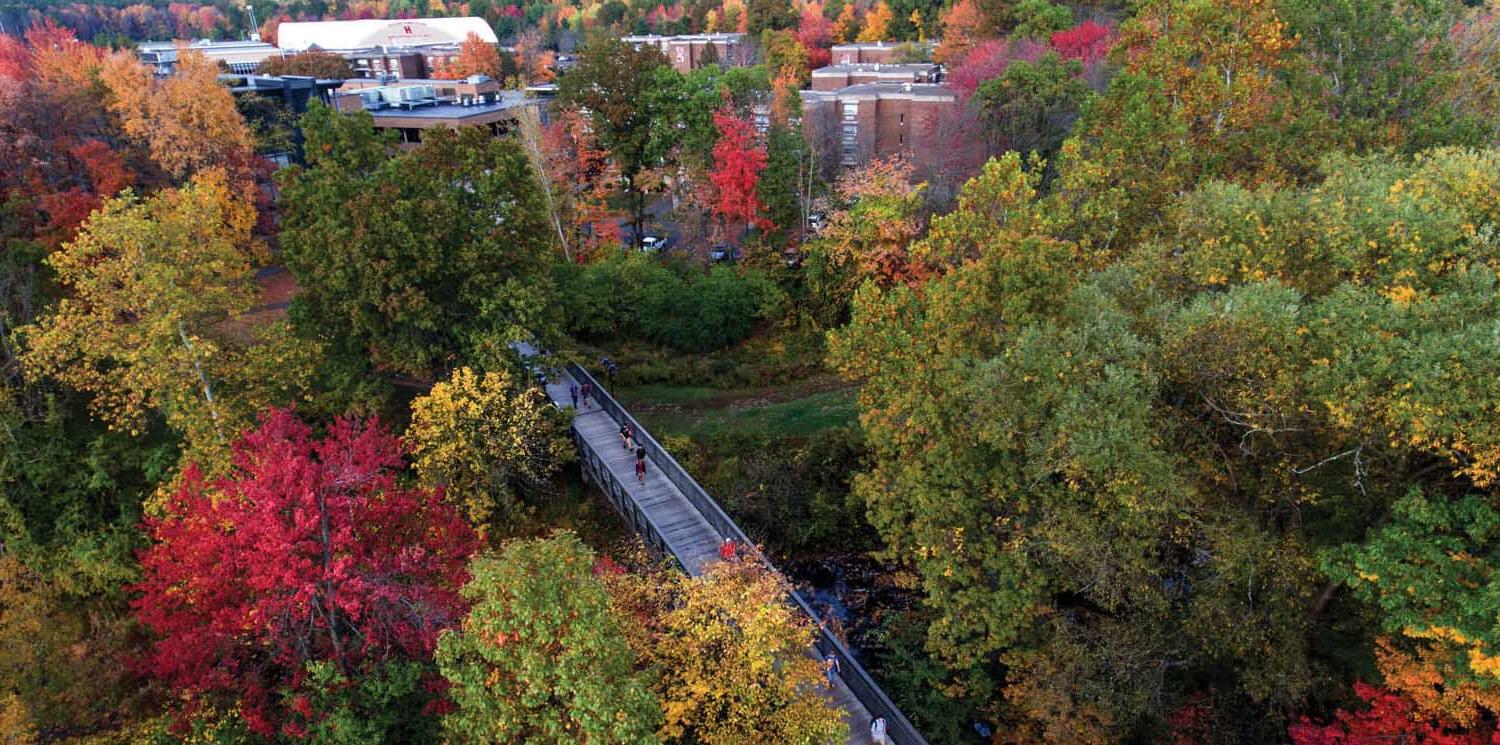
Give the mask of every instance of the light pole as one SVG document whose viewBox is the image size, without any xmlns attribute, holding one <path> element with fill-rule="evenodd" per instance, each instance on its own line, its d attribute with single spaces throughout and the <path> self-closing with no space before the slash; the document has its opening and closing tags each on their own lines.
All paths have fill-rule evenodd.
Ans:
<svg viewBox="0 0 1500 745">
<path fill-rule="evenodd" d="M 247 11 L 249 15 L 250 23 L 249 39 L 252 41 L 259 41 L 260 37 L 258 25 L 252 4 L 247 3 Z"/>
</svg>

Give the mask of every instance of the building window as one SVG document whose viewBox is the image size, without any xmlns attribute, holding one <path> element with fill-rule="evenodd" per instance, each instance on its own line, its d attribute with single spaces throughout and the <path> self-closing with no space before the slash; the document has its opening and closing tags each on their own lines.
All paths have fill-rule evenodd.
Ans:
<svg viewBox="0 0 1500 745">
<path fill-rule="evenodd" d="M 900 113 L 899 115 L 898 113 L 899 120 L 899 124 L 903 126 L 905 122 L 905 118 L 904 113 Z"/>
</svg>

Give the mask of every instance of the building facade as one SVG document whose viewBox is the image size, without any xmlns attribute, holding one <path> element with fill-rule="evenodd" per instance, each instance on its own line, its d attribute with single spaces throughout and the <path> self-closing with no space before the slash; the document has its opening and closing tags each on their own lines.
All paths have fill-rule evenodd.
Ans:
<svg viewBox="0 0 1500 745">
<path fill-rule="evenodd" d="M 624 36 L 622 40 L 638 47 L 653 46 L 659 49 L 678 72 L 685 74 L 710 62 L 730 67 L 744 67 L 752 65 L 755 60 L 755 49 L 742 33 L 716 33 L 710 34 L 678 35 L 674 36 L 646 35 Z"/>
<path fill-rule="evenodd" d="M 910 156 L 916 149 L 933 147 L 933 125 L 943 110 L 958 106 L 956 94 L 945 85 L 932 83 L 903 83 L 882 82 L 857 84 L 834 90 L 808 90 L 802 92 L 802 127 L 810 143 L 827 156 L 825 164 L 833 169 L 855 167 L 875 159 L 899 155 Z"/>
<path fill-rule="evenodd" d="M 421 48 L 375 48 L 345 53 L 357 77 L 380 80 L 385 78 L 426 79 L 439 76 L 451 65 L 457 61 L 459 50 L 458 45 L 435 45 Z"/>
</svg>

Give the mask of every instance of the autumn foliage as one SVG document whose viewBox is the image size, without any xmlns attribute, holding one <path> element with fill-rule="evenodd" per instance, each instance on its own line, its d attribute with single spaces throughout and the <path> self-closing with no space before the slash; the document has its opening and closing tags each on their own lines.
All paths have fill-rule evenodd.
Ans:
<svg viewBox="0 0 1500 745">
<path fill-rule="evenodd" d="M 1306 718 L 1291 727 L 1289 732 L 1293 745 L 1375 745 L 1379 743 L 1408 743 L 1412 745 L 1486 745 L 1497 741 L 1488 734 L 1478 731 L 1462 731 L 1450 722 L 1435 718 L 1418 710 L 1410 700 L 1384 689 L 1359 681 L 1354 687 L 1357 695 L 1368 705 L 1367 709 L 1356 711 L 1338 710 L 1333 721 L 1321 725 Z"/>
<path fill-rule="evenodd" d="M 471 32 L 460 45 L 456 61 L 450 66 L 438 73 L 438 77 L 450 79 L 462 79 L 475 75 L 484 75 L 496 80 L 503 78 L 501 59 L 498 48 Z"/>
<path fill-rule="evenodd" d="M 714 166 L 709 177 L 716 191 L 713 211 L 728 227 L 743 224 L 751 226 L 764 224 L 763 211 L 756 189 L 759 178 L 767 159 L 765 149 L 755 141 L 753 126 L 749 120 L 724 110 L 713 113 L 713 121 L 720 137 L 713 148 Z"/>
<path fill-rule="evenodd" d="M 183 487 L 145 527 L 152 544 L 140 557 L 143 577 L 132 605 L 137 619 L 156 637 L 142 668 L 183 694 L 240 701 L 247 724 L 258 733 L 298 735 L 319 713 L 297 702 L 288 709 L 281 694 L 301 688 L 307 663 L 330 662 L 345 674 L 390 659 L 429 660 L 439 632 L 456 624 L 465 611 L 457 590 L 467 578 L 465 563 L 477 544 L 474 533 L 435 491 L 404 488 L 396 480 L 403 463 L 400 442 L 376 422 L 338 419 L 321 440 L 288 410 L 273 410 L 235 445 L 233 473 L 210 485 L 195 466 L 185 470 Z"/>
</svg>

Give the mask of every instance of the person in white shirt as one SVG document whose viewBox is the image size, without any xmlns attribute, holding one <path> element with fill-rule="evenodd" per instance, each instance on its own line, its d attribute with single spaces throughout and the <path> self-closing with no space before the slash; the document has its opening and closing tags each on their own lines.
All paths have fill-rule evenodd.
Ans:
<svg viewBox="0 0 1500 745">
<path fill-rule="evenodd" d="M 890 745 L 887 736 L 887 727 L 886 722 L 883 717 L 876 717 L 870 727 L 870 733 L 872 741 L 878 745 Z"/>
</svg>

